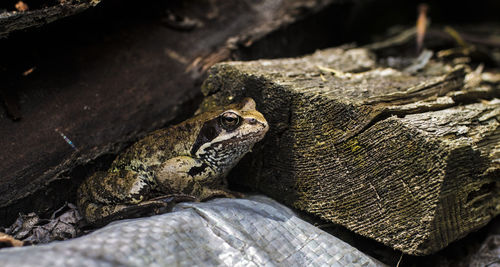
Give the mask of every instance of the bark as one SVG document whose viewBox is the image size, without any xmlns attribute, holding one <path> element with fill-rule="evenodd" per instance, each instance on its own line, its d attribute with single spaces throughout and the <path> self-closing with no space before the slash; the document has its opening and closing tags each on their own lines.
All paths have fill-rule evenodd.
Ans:
<svg viewBox="0 0 500 267">
<path fill-rule="evenodd" d="M 22 12 L 16 11 L 0 13 L 0 38 L 7 37 L 12 32 L 34 27 L 39 27 L 62 18 L 76 14 L 98 4 L 101 0 L 85 0 L 83 1 L 69 1 L 56 5 L 51 6 L 49 7 Z"/>
<path fill-rule="evenodd" d="M 486 87 L 479 82 L 472 82 L 479 74 L 465 65 L 449 66 L 432 60 L 417 74 L 379 66 L 374 55 L 369 50 L 336 48 L 317 52 L 304 58 L 226 63 L 214 66 L 203 86 L 203 92 L 207 96 L 201 106 L 201 110 L 247 97 L 254 97 L 258 108 L 270 123 L 270 130 L 264 140 L 254 150 L 231 174 L 231 182 L 261 191 L 283 202 L 332 222 L 343 225 L 359 234 L 369 237 L 408 254 L 419 255 L 434 253 L 451 242 L 484 225 L 500 211 L 500 201 L 498 180 L 500 169 L 500 100 L 480 101 L 479 97 L 490 99 L 499 95 L 494 86 Z"/>
</svg>

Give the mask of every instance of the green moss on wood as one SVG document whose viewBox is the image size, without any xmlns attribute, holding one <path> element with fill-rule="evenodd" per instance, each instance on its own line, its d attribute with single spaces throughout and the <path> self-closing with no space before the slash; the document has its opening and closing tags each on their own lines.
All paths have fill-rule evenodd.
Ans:
<svg viewBox="0 0 500 267">
<path fill-rule="evenodd" d="M 500 188 L 496 181 L 499 171 L 493 144 L 500 141 L 496 123 L 500 120 L 494 111 L 500 108 L 500 103 L 496 102 L 459 106 L 450 99 L 444 102 L 438 99 L 462 89 L 464 67 L 458 66 L 441 75 L 434 76 L 424 73 L 414 76 L 396 71 L 373 68 L 347 78 L 324 74 L 317 65 L 336 69 L 345 73 L 357 68 L 356 61 L 342 57 L 349 52 L 340 48 L 317 52 L 322 56 L 314 55 L 298 59 L 268 60 L 219 64 L 212 68 L 210 76 L 204 84 L 203 91 L 207 96 L 201 108 L 223 104 L 248 96 L 255 99 L 258 106 L 270 123 L 270 130 L 265 138 L 255 149 L 232 173 L 232 181 L 252 187 L 283 202 L 336 223 L 409 254 L 429 254 L 485 224 L 500 211 L 500 200 L 495 193 Z M 328 63 L 328 57 L 337 59 Z M 401 117 L 392 116 L 392 111 Z"/>
</svg>

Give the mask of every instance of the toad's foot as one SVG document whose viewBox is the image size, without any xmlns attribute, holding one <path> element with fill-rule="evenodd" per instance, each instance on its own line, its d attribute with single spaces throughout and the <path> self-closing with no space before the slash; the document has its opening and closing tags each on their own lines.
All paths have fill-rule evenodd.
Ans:
<svg viewBox="0 0 500 267">
<path fill-rule="evenodd" d="M 105 225 L 112 221 L 122 219 L 143 217 L 144 216 L 149 216 L 169 212 L 176 203 L 175 198 L 171 197 L 166 197 L 149 200 L 136 204 L 122 205 L 124 204 L 116 205 L 101 205 L 93 203 L 89 204 L 86 208 L 86 213 L 92 215 L 87 217 L 88 222 L 88 223 L 96 227 Z M 109 214 L 106 216 L 100 216 L 103 214 Z M 89 218 L 93 218 L 90 222 Z"/>
</svg>

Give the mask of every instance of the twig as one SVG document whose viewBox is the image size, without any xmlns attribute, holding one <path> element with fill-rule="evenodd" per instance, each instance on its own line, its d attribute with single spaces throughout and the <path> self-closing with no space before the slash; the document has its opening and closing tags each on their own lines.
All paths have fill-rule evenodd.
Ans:
<svg viewBox="0 0 500 267">
<path fill-rule="evenodd" d="M 403 256 L 403 252 L 402 252 L 400 257 L 397 263 L 396 267 L 400 267 L 399 266 L 402 260 Z"/>
</svg>

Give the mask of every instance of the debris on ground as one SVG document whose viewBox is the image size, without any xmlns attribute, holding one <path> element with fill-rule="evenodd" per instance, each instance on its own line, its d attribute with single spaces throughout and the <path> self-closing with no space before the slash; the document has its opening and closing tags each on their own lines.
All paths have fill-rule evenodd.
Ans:
<svg viewBox="0 0 500 267">
<path fill-rule="evenodd" d="M 24 242 L 17 239 L 9 235 L 4 233 L 0 233 L 0 249 L 6 247 L 16 247 L 23 246 Z"/>
<path fill-rule="evenodd" d="M 2 234 L 7 240 L 10 236 L 13 240 L 14 244 L 20 244 L 15 242 L 17 241 L 26 244 L 34 244 L 47 243 L 56 240 L 64 240 L 76 237 L 79 231 L 78 224 L 82 219 L 75 205 L 67 203 L 52 214 L 52 216 L 48 219 L 40 218 L 36 213 L 20 214 L 16 221 L 9 227 L 3 230 L 4 233 L 0 233 L 0 242 L 2 242 Z"/>
<path fill-rule="evenodd" d="M 17 10 L 21 12 L 24 12 L 29 10 L 29 8 L 27 4 L 22 1 L 20 1 L 15 4 L 16 11 Z"/>
</svg>

